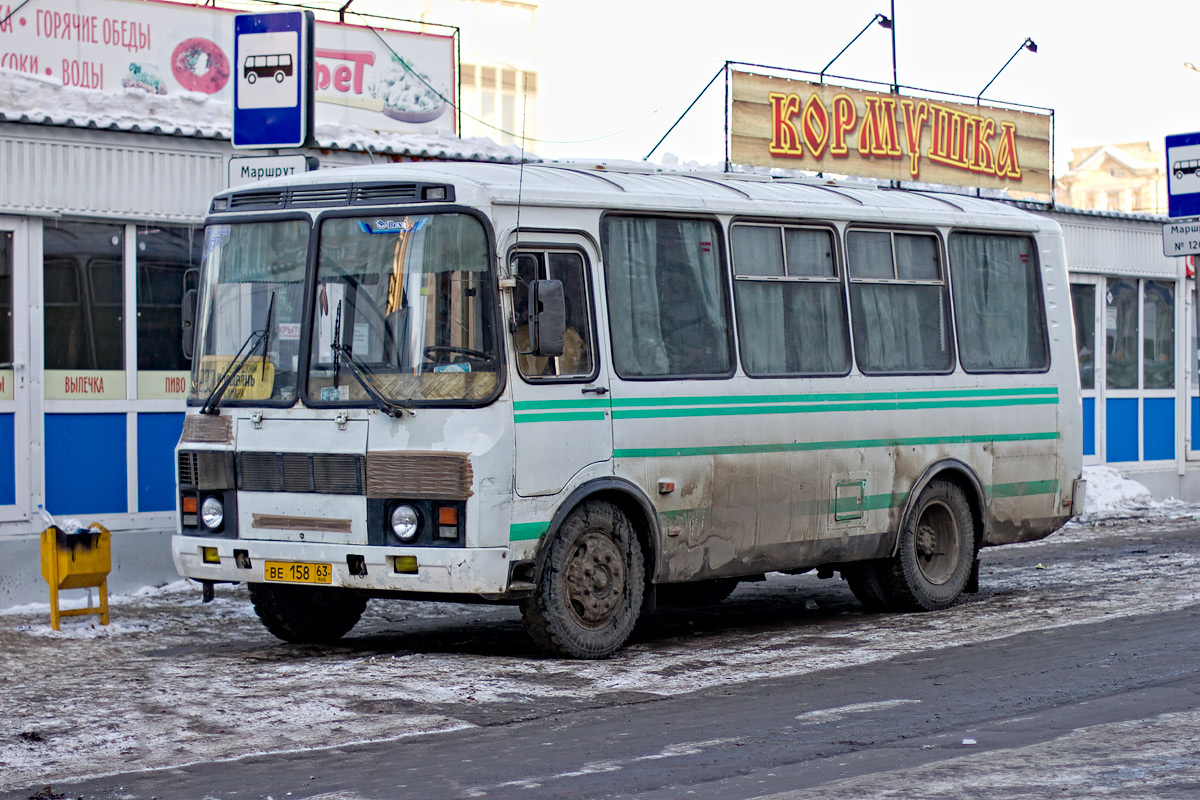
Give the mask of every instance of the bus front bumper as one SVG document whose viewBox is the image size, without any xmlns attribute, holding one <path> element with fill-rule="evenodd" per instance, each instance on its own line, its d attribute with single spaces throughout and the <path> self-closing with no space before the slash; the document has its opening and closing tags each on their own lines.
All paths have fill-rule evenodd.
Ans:
<svg viewBox="0 0 1200 800">
<path fill-rule="evenodd" d="M 508 548 L 410 548 L 213 538 L 175 535 L 171 538 L 173 559 L 179 575 L 199 581 L 260 583 L 273 582 L 350 588 L 363 590 L 474 595 L 496 600 L 508 590 L 510 563 Z M 265 562 L 272 562 L 274 576 L 306 576 L 320 580 L 268 580 Z M 309 565 L 309 570 L 291 570 L 289 565 Z M 318 565 L 328 565 L 328 570 L 317 570 Z"/>
</svg>

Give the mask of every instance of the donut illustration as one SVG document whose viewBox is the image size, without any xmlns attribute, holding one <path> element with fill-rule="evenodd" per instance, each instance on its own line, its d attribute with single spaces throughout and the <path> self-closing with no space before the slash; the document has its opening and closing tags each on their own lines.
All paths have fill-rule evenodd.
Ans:
<svg viewBox="0 0 1200 800">
<path fill-rule="evenodd" d="M 205 38 L 193 37 L 180 42 L 175 48 L 171 58 L 171 67 L 173 75 L 185 90 L 213 94 L 223 89 L 229 79 L 230 71 L 228 58 L 217 44 Z"/>
</svg>

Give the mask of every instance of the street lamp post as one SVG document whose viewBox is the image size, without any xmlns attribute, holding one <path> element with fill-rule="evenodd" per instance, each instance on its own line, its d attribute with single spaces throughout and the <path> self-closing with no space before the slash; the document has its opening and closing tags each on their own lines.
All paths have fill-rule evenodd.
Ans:
<svg viewBox="0 0 1200 800">
<path fill-rule="evenodd" d="M 982 96 L 992 84 L 1023 49 L 1028 50 L 1033 53 L 1037 53 L 1037 44 L 1028 36 L 1013 54 L 980 92 L 977 96 L 976 100 L 978 105 Z"/>
<path fill-rule="evenodd" d="M 877 23 L 882 27 L 889 30 L 893 28 L 892 20 L 888 17 L 880 13 L 876 13 L 874 16 L 860 32 L 827 63 L 820 73 L 819 82 L 823 83 L 823 77 L 829 67 L 873 25 Z M 893 40 L 893 66 L 895 66 L 894 49 L 894 37 Z"/>
</svg>

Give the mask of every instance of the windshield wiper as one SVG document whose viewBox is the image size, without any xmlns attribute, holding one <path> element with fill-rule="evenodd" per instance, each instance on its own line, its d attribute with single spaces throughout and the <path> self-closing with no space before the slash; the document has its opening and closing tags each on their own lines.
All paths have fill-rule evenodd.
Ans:
<svg viewBox="0 0 1200 800">
<path fill-rule="evenodd" d="M 273 317 L 273 309 L 276 293 L 272 291 L 268 306 L 266 324 L 263 329 L 251 333 L 243 343 L 229 364 L 218 379 L 217 384 L 207 397 L 200 409 L 199 413 L 216 416 L 219 412 L 219 403 L 230 382 L 240 372 L 241 368 L 257 349 L 259 345 L 263 345 L 263 375 L 265 379 L 265 363 L 268 357 L 269 338 Z"/>
<path fill-rule="evenodd" d="M 342 304 L 339 300 L 335 319 L 334 340 L 330 347 L 335 355 L 333 387 L 338 387 L 340 366 L 344 359 L 350 373 L 381 411 L 393 417 L 400 418 L 406 412 L 413 414 L 410 409 L 388 400 L 381 395 L 367 376 L 366 371 L 353 355 L 351 346 L 341 344 L 341 326 Z"/>
<path fill-rule="evenodd" d="M 344 361 L 350 374 L 360 385 L 380 410 L 392 417 L 400 418 L 406 413 L 413 414 L 412 410 L 408 408 L 383 397 L 374 386 L 364 369 L 354 357 L 350 346 L 333 343 L 331 348 L 340 363 Z"/>
</svg>

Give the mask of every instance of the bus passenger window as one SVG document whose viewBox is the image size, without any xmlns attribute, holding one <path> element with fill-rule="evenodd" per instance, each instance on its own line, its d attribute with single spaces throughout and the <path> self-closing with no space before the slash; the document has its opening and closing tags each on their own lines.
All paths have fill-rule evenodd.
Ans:
<svg viewBox="0 0 1200 800">
<path fill-rule="evenodd" d="M 845 375 L 850 367 L 850 350 L 844 298 L 835 260 L 832 232 L 822 229 L 787 228 L 777 225 L 738 224 L 731 229 L 735 276 L 734 291 L 742 365 L 748 376 Z"/>
<path fill-rule="evenodd" d="M 613 216 L 603 218 L 601 235 L 606 265 L 605 275 L 613 346 L 613 362 L 618 374 L 625 378 L 724 377 L 732 372 L 731 337 L 718 230 L 710 221 L 643 217 Z"/>
<path fill-rule="evenodd" d="M 947 288 L 942 272 L 936 238 L 926 234 L 854 230 L 847 234 L 847 264 L 850 280 L 851 313 L 856 360 L 861 371 L 868 374 L 944 373 L 953 370 L 954 358 L 951 344 Z"/>
<path fill-rule="evenodd" d="M 514 339 L 518 369 L 523 377 L 535 379 L 556 378 L 587 379 L 594 374 L 595 360 L 587 277 L 583 255 L 576 251 L 519 252 L 514 258 L 517 286 L 513 293 L 514 313 Z M 556 357 L 532 356 L 529 332 L 529 288 L 532 281 L 540 279 L 560 280 L 563 285 L 566 314 L 566 326 L 563 355 Z"/>
<path fill-rule="evenodd" d="M 953 287 L 960 359 L 967 372 L 1036 371 L 1048 368 L 1049 360 L 1041 282 L 1032 239 L 1022 236 L 956 233 L 949 239 L 950 265 Z"/>
</svg>

